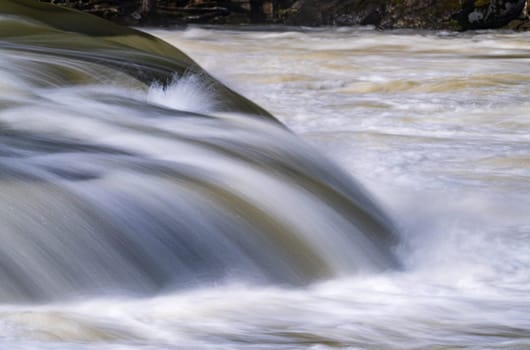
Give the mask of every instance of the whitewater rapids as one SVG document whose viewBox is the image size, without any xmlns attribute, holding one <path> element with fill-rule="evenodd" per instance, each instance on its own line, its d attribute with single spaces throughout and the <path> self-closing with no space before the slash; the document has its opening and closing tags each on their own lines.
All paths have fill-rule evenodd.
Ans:
<svg viewBox="0 0 530 350">
<path fill-rule="evenodd" d="M 82 58 L 78 40 L 65 44 L 62 29 L 54 28 L 55 47 L 47 53 L 34 48 L 50 47 L 50 35 L 0 42 L 0 157 L 2 244 L 0 248 L 0 348 L 15 349 L 527 349 L 530 345 L 530 216 L 530 137 L 530 53 L 527 34 L 495 33 L 379 33 L 369 28 L 273 31 L 200 29 L 148 31 L 183 50 L 217 78 L 213 79 L 197 66 L 167 75 L 165 60 L 131 49 L 129 37 L 116 52 L 114 39 L 102 45 L 101 37 L 89 40 L 95 60 Z M 221 81 L 267 109 L 305 142 L 279 125 L 267 112 L 217 82 Z M 8 16 L 1 19 L 0 27 L 8 22 L 42 30 L 42 23 Z M 129 58 L 142 69 L 132 70 L 118 61 Z M 179 54 L 184 66 L 191 60 Z"/>
<path fill-rule="evenodd" d="M 217 76 L 265 107 L 305 139 L 315 145 L 361 180 L 384 204 L 398 224 L 401 234 L 398 254 L 405 267 L 405 272 L 337 279 L 302 290 L 238 290 L 248 297 L 264 301 L 257 306 L 243 308 L 235 307 L 225 332 L 233 337 L 228 348 L 407 349 L 530 349 L 530 106 L 530 33 L 490 32 L 457 33 L 441 32 L 378 32 L 372 28 L 297 30 L 281 27 L 277 32 L 203 29 L 196 28 L 183 31 L 150 31 L 156 35 L 180 47 Z M 209 295 L 212 304 L 229 308 L 232 299 Z M 261 346 L 240 344 L 244 340 Z"/>
</svg>

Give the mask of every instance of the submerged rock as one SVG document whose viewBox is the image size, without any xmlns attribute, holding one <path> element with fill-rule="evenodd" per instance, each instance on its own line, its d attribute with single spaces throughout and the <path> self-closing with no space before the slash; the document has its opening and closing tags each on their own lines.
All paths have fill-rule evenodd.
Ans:
<svg viewBox="0 0 530 350">
<path fill-rule="evenodd" d="M 164 86 L 171 83 L 175 77 L 181 77 L 187 74 L 195 74 L 200 76 L 206 86 L 214 92 L 222 100 L 227 111 L 247 114 L 277 122 L 274 118 L 266 111 L 213 78 L 185 54 L 176 48 L 148 34 L 68 9 L 57 7 L 31 0 L 0 1 L 0 13 L 14 18 L 0 22 L 0 38 L 9 49 L 25 51 L 29 54 L 45 51 L 58 57 L 98 63 L 121 71 L 137 79 L 148 86 L 156 83 Z M 26 21 L 14 21 L 19 17 L 24 17 Z"/>
<path fill-rule="evenodd" d="M 1 0 L 0 5 L 0 83 L 6 103 L 0 103 L 0 238 L 0 301 L 28 303 L 120 295 L 145 296 L 234 281 L 252 284 L 302 286 L 316 281 L 359 273 L 375 273 L 401 267 L 393 250 L 398 240 L 397 229 L 361 184 L 287 130 L 267 112 L 214 79 L 178 49 L 150 35 L 75 11 L 28 0 Z"/>
</svg>

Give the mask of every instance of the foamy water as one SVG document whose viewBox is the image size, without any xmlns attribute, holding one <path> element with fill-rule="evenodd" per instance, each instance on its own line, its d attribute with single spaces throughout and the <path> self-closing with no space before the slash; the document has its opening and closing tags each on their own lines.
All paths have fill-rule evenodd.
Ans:
<svg viewBox="0 0 530 350">
<path fill-rule="evenodd" d="M 10 70 L 0 70 L 7 79 L 0 86 L 6 104 L 45 100 L 32 109 L 9 109 L 1 115 L 3 123 L 19 129 L 64 135 L 105 145 L 159 161 L 189 164 L 223 177 L 215 179 L 253 203 L 258 203 L 303 233 L 329 230 L 330 236 L 304 234 L 316 256 L 329 263 L 334 274 L 320 282 L 298 287 L 267 282 L 252 256 L 227 259 L 239 250 L 227 250 L 214 260 L 232 266 L 227 277 L 141 297 L 125 293 L 55 301 L 40 305 L 3 303 L 0 307 L 0 347 L 8 349 L 506 349 L 530 349 L 530 159 L 530 54 L 528 34 L 381 33 L 363 29 L 328 29 L 309 31 L 221 31 L 210 29 L 191 29 L 184 31 L 151 31 L 193 57 L 213 75 L 272 112 L 294 131 L 366 185 L 397 224 L 401 243 L 395 250 L 404 267 L 400 270 L 348 269 L 370 260 L 340 237 L 350 225 L 292 182 L 287 185 L 254 169 L 217 155 L 214 162 L 210 151 L 166 136 L 163 132 L 212 140 L 221 146 L 233 138 L 249 142 L 236 148 L 252 151 L 255 144 L 276 155 L 281 146 L 323 168 L 333 165 L 309 157 L 310 148 L 299 146 L 282 131 L 230 115 L 218 122 L 167 119 L 167 108 L 202 113 L 214 112 L 219 101 L 191 76 L 176 81 L 165 90 L 159 86 L 126 90 L 112 84 L 101 86 L 103 79 L 89 74 L 97 84 L 74 88 L 39 90 L 25 80 L 12 78 Z M 119 218 L 133 200 L 149 204 L 149 217 L 163 216 L 169 226 L 175 209 L 195 217 L 197 208 L 210 211 L 213 203 L 190 196 L 186 183 L 178 193 L 194 200 L 188 208 L 166 195 L 167 178 L 148 183 L 124 165 L 111 172 L 116 160 L 87 167 L 65 155 L 59 164 L 69 164 L 73 169 L 106 174 L 100 190 L 87 186 L 77 191 Z M 157 119 L 143 121 L 145 106 L 161 108 Z M 91 109 L 68 124 L 59 114 Z M 128 227 L 150 225 L 130 215 L 131 223 L 117 222 Z M 141 276 L 127 283 L 152 288 Z M 52 275 L 42 284 L 58 283 Z M 243 270 L 253 278 L 240 278 Z M 53 105 L 53 113 L 41 107 Z M 39 122 L 39 115 L 46 117 L 46 123 Z M 47 158 L 32 165 L 47 164 Z M 209 225 L 197 219 L 194 225 Z"/>
<path fill-rule="evenodd" d="M 483 32 L 466 34 L 444 33 L 381 33 L 369 30 L 329 29 L 301 32 L 251 32 L 193 29 L 183 32 L 154 31 L 157 35 L 180 47 L 215 75 L 272 112 L 297 133 L 317 146 L 363 182 L 378 196 L 400 226 L 404 240 L 398 252 L 408 269 L 403 273 L 331 282 L 300 293 L 313 300 L 286 303 L 308 311 L 313 316 L 296 318 L 288 327 L 304 334 L 315 334 L 337 340 L 340 347 L 384 349 L 405 348 L 525 348 L 530 346 L 530 215 L 530 65 L 529 34 Z M 278 306 L 273 319 L 282 320 L 282 311 Z"/>
</svg>

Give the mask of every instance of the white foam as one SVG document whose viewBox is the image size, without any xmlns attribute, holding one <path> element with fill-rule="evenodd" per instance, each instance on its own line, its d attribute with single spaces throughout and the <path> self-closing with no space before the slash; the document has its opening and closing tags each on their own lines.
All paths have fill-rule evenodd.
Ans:
<svg viewBox="0 0 530 350">
<path fill-rule="evenodd" d="M 208 113 L 214 111 L 220 102 L 216 98 L 212 91 L 207 84 L 196 75 L 188 74 L 181 77 L 175 77 L 168 86 L 163 86 L 159 84 L 155 84 L 150 87 L 147 94 L 147 101 L 151 103 L 158 104 L 170 108 L 182 111 L 186 111 L 200 113 Z"/>
</svg>

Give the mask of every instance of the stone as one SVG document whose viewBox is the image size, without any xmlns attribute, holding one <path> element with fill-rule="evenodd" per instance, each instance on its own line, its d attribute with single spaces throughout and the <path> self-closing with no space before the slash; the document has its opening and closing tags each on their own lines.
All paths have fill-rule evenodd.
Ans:
<svg viewBox="0 0 530 350">
<path fill-rule="evenodd" d="M 511 21 L 520 17 L 523 12 L 526 8 L 527 4 L 527 0 L 476 0 L 478 1 L 469 0 L 464 4 L 462 12 L 458 16 L 458 20 L 464 29 L 493 29 L 502 27 L 506 25 Z"/>
<path fill-rule="evenodd" d="M 316 0 L 299 0 L 292 6 L 292 10 L 289 17 L 287 18 L 286 23 L 292 25 L 335 25 L 344 26 L 367 25 L 379 25 L 384 15 L 385 1 L 377 0 L 332 0 L 328 1 Z"/>
<path fill-rule="evenodd" d="M 374 0 L 370 1 L 360 0 L 299 0 L 292 9 L 286 22 L 295 25 L 375 25 L 383 29 L 395 29 L 404 28 L 450 30 L 489 29 L 502 27 L 518 17 L 526 15 L 527 0 L 386 0 Z"/>
<path fill-rule="evenodd" d="M 526 19 L 515 19 L 508 23 L 504 28 L 509 30 L 520 31 L 526 31 L 530 30 L 530 20 Z"/>
<path fill-rule="evenodd" d="M 40 0 L 89 12 L 113 21 L 130 25 L 165 25 L 195 23 L 222 24 L 242 24 L 275 23 L 299 26 L 318 26 L 327 25 L 344 26 L 373 25 L 383 29 L 398 29 L 402 28 L 448 30 L 491 29 L 505 26 L 521 28 L 528 27 L 522 22 L 511 22 L 518 19 L 524 20 L 527 16 L 527 0 L 123 0 Z"/>
</svg>

